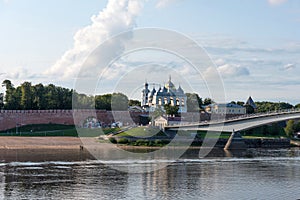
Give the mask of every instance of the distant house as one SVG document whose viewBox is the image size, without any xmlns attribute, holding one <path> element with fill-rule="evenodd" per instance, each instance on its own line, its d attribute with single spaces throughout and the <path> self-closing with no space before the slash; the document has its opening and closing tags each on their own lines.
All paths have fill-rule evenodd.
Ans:
<svg viewBox="0 0 300 200">
<path fill-rule="evenodd" d="M 257 108 L 257 107 L 253 100 L 251 96 L 250 96 L 247 101 L 246 100 L 245 106 L 251 106 L 255 111 Z"/>
<path fill-rule="evenodd" d="M 161 117 L 157 117 L 154 121 L 154 126 L 156 126 L 160 128 L 160 129 L 164 129 L 165 126 L 179 125 L 180 123 L 181 125 L 182 119 L 181 117 L 173 117 L 159 116 Z"/>
<path fill-rule="evenodd" d="M 216 114 L 228 114 L 241 115 L 246 114 L 246 108 L 242 106 L 235 104 L 231 103 L 227 103 L 219 104 L 213 103 L 215 104 L 211 104 L 205 107 L 205 111 L 209 113 Z"/>
</svg>

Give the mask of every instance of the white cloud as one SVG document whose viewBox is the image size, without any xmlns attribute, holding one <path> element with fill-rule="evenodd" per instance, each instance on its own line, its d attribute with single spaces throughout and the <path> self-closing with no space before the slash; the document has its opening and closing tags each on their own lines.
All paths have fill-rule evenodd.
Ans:
<svg viewBox="0 0 300 200">
<path fill-rule="evenodd" d="M 245 67 L 242 67 L 238 65 L 230 64 L 225 64 L 223 65 L 218 67 L 218 70 L 222 77 L 227 78 L 231 78 L 241 76 L 246 76 L 250 74 L 249 70 Z"/>
<path fill-rule="evenodd" d="M 225 60 L 221 58 L 218 59 L 214 61 L 217 66 L 220 66 L 225 64 Z"/>
<path fill-rule="evenodd" d="M 136 0 L 109 0 L 107 6 L 97 15 L 91 17 L 92 24 L 83 28 L 78 30 L 74 36 L 74 43 L 72 48 L 65 52 L 63 56 L 48 70 L 44 73 L 49 76 L 63 76 L 63 78 L 73 78 L 79 71 L 81 67 L 85 60 L 94 49 L 100 44 L 110 37 L 114 35 L 124 31 L 128 31 L 132 30 L 135 26 L 135 20 L 137 16 L 142 8 L 144 1 Z M 116 45 L 115 51 L 120 50 Z M 114 52 L 114 50 L 110 49 L 109 52 Z"/>
<path fill-rule="evenodd" d="M 286 64 L 284 67 L 283 66 L 284 70 L 291 70 L 297 67 L 296 66 L 295 64 L 288 63 L 290 64 Z"/>
<path fill-rule="evenodd" d="M 1 73 L 0 76 L 7 78 L 7 79 L 20 80 L 34 79 L 38 77 L 38 75 L 33 73 L 30 73 L 30 70 L 26 69 L 28 68 L 23 67 L 19 67 L 17 68 L 16 68 L 12 70 L 8 71 L 5 73 Z"/>
<path fill-rule="evenodd" d="M 288 1 L 289 0 L 268 0 L 268 2 L 272 5 L 279 5 Z"/>
<path fill-rule="evenodd" d="M 164 8 L 170 5 L 171 4 L 175 3 L 175 2 L 179 0 L 158 0 L 156 4 L 156 8 Z"/>
</svg>

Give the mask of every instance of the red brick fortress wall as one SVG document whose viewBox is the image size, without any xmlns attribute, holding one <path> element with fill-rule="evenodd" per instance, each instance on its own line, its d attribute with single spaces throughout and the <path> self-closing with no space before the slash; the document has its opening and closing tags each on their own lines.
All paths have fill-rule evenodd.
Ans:
<svg viewBox="0 0 300 200">
<path fill-rule="evenodd" d="M 0 110 L 0 130 L 5 130 L 13 128 L 17 126 L 20 126 L 34 124 L 50 124 L 50 123 L 54 124 L 77 125 L 81 126 L 85 120 L 89 117 L 95 117 L 103 123 L 108 124 L 119 121 L 124 123 L 128 123 L 130 124 L 135 123 L 139 123 L 140 119 L 140 115 L 145 113 L 136 112 L 120 111 L 116 111 L 88 110 L 28 110 Z M 73 116 L 74 113 L 75 119 Z"/>
</svg>

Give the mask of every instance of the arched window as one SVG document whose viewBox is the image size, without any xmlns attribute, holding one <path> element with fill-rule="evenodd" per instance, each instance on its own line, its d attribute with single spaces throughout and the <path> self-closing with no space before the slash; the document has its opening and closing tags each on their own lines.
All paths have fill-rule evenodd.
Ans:
<svg viewBox="0 0 300 200">
<path fill-rule="evenodd" d="M 168 100 L 167 97 L 164 97 L 164 103 L 165 105 L 168 104 Z"/>
<path fill-rule="evenodd" d="M 180 102 L 179 98 L 176 98 L 176 105 L 179 106 L 180 106 Z"/>
<path fill-rule="evenodd" d="M 170 102 L 172 106 L 176 106 L 174 104 L 174 98 L 172 97 L 170 97 Z"/>
<path fill-rule="evenodd" d="M 185 106 L 185 99 L 183 98 L 181 102 L 181 105 L 184 106 Z"/>
<path fill-rule="evenodd" d="M 162 105 L 162 100 L 160 96 L 158 99 L 158 104 L 161 105 Z"/>
</svg>

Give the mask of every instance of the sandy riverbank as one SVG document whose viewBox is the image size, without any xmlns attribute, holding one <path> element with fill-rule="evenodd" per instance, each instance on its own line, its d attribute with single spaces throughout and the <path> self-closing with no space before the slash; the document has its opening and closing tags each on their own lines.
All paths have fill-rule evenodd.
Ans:
<svg viewBox="0 0 300 200">
<path fill-rule="evenodd" d="M 79 149 L 82 144 L 81 140 L 80 138 L 70 137 L 0 137 L 0 149 Z"/>
</svg>

